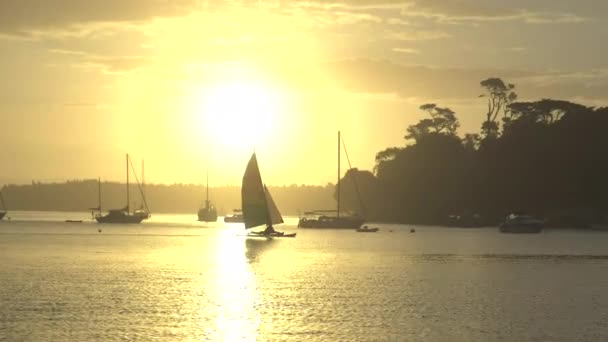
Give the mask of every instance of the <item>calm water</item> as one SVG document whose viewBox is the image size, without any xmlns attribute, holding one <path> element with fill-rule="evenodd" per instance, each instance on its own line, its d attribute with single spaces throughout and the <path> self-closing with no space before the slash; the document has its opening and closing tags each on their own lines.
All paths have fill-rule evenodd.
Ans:
<svg viewBox="0 0 608 342">
<path fill-rule="evenodd" d="M 503 235 L 495 229 L 454 229 L 418 226 L 415 234 L 409 233 L 410 226 L 378 225 L 382 230 L 374 235 L 349 231 L 295 230 L 296 218 L 288 218 L 284 231 L 298 231 L 297 239 L 248 239 L 239 225 L 194 223 L 194 215 L 155 215 L 151 221 L 135 226 L 98 225 L 90 222 L 64 223 L 65 219 L 88 219 L 85 213 L 12 213 L 13 220 L 0 222 L 0 341 L 197 341 L 202 340 L 297 341 L 603 341 L 608 334 L 608 233 L 596 232 L 549 231 L 538 235 Z"/>
</svg>

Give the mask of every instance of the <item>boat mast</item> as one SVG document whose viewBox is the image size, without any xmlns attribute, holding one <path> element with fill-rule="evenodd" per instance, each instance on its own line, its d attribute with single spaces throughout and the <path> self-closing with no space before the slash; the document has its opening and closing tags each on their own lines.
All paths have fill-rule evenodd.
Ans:
<svg viewBox="0 0 608 342">
<path fill-rule="evenodd" d="M 142 157 L 142 186 L 141 190 L 142 194 L 142 209 L 143 207 L 143 198 L 145 198 L 145 180 L 144 175 L 145 177 L 144 170 L 144 160 Z"/>
<path fill-rule="evenodd" d="M 208 209 L 209 206 L 209 196 L 208 179 L 208 171 L 207 169 L 206 180 L 206 200 L 205 204 Z"/>
<path fill-rule="evenodd" d="M 129 190 L 129 156 L 127 152 L 126 157 L 126 190 L 127 206 L 126 204 L 127 213 L 129 213 L 130 212 L 129 207 L 130 209 Z"/>
<path fill-rule="evenodd" d="M 341 140 L 340 131 L 338 131 L 338 172 L 337 187 L 336 185 L 337 191 L 337 217 L 339 220 L 340 214 L 340 158 Z"/>
<path fill-rule="evenodd" d="M 101 180 L 99 176 L 98 181 L 98 206 L 99 212 L 101 215 L 102 210 L 101 193 Z"/>
</svg>

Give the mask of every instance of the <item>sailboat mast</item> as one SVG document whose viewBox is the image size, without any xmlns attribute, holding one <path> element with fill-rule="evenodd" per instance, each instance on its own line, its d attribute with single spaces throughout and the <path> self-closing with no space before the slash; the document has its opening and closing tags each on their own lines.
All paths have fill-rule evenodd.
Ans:
<svg viewBox="0 0 608 342">
<path fill-rule="evenodd" d="M 206 204 L 207 208 L 209 204 L 209 195 L 208 178 L 208 171 L 207 169 L 206 180 Z"/>
<path fill-rule="evenodd" d="M 336 185 L 337 191 L 337 218 L 341 217 L 340 216 L 340 158 L 341 140 L 340 131 L 338 131 L 338 170 L 337 187 Z"/>
<path fill-rule="evenodd" d="M 99 211 L 101 214 L 102 210 L 101 195 L 101 180 L 99 176 L 98 181 L 98 205 Z"/>
<path fill-rule="evenodd" d="M 130 212 L 129 208 L 130 208 L 129 189 L 129 156 L 130 155 L 126 154 L 126 192 L 127 204 L 126 206 L 127 212 Z"/>
<path fill-rule="evenodd" d="M 142 196 L 142 201 L 143 203 L 143 198 L 145 198 L 145 183 L 144 164 L 144 160 L 142 157 L 142 186 L 141 190 Z M 142 202 L 142 206 L 143 208 L 143 204 Z"/>
</svg>

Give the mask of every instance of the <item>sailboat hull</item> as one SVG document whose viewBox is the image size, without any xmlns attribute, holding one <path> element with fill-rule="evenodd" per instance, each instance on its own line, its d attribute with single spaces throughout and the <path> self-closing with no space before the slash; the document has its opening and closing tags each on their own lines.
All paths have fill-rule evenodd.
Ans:
<svg viewBox="0 0 608 342">
<path fill-rule="evenodd" d="M 324 218 L 301 218 L 298 223 L 298 228 L 305 228 L 328 229 L 356 229 L 360 227 L 364 222 L 364 218 L 352 217 L 326 217 Z"/>
<path fill-rule="evenodd" d="M 149 219 L 150 215 L 148 211 L 143 209 L 139 209 L 132 213 L 130 213 L 129 206 L 130 201 L 129 198 L 129 167 L 130 161 L 128 153 L 126 156 L 126 207 L 121 209 L 115 209 L 109 210 L 105 216 L 100 213 L 94 217 L 98 223 L 121 224 L 138 224 L 145 219 Z M 92 208 L 92 209 L 101 211 L 101 180 L 99 180 L 99 204 L 97 208 Z M 140 188 L 143 198 L 143 203 L 145 203 L 145 196 L 142 189 Z M 143 164 L 142 166 L 142 174 L 143 172 Z M 147 210 L 147 203 L 146 208 Z"/>
<path fill-rule="evenodd" d="M 198 221 L 207 222 L 216 222 L 217 220 L 217 211 L 214 209 L 205 208 L 201 208 L 198 212 Z"/>
<path fill-rule="evenodd" d="M 138 224 L 142 222 L 142 220 L 146 219 L 147 217 L 140 215 L 125 214 L 115 215 L 110 214 L 102 216 L 96 216 L 95 218 L 98 223 L 117 224 Z"/>
<path fill-rule="evenodd" d="M 253 237 L 276 238 L 292 238 L 296 237 L 297 233 L 293 233 L 287 234 L 281 232 L 269 233 L 265 233 L 264 231 L 261 231 L 257 232 L 251 232 L 246 236 Z"/>
</svg>

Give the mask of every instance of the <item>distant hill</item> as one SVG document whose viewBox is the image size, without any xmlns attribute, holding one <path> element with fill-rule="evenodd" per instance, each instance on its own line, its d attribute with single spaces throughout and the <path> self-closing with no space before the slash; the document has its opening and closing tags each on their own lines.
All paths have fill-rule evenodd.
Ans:
<svg viewBox="0 0 608 342">
<path fill-rule="evenodd" d="M 8 210 L 74 211 L 88 211 L 90 207 L 96 207 L 98 202 L 98 185 L 97 180 L 72 180 L 67 182 L 57 183 L 49 183 L 33 182 L 27 185 L 5 185 L 1 190 L 4 196 Z M 148 205 L 152 213 L 196 213 L 205 196 L 205 187 L 201 185 L 189 184 L 174 184 L 170 185 L 156 184 L 146 184 L 145 191 Z M 285 215 L 296 215 L 300 212 L 313 209 L 334 208 L 336 203 L 333 197 L 334 185 L 329 184 L 324 186 L 297 185 L 270 187 L 272 195 L 281 211 Z M 231 212 L 235 208 L 240 208 L 240 187 L 210 187 L 210 199 L 218 209 L 220 215 Z M 125 207 L 125 184 L 114 182 L 101 182 L 102 209 Z M 137 185 L 131 185 L 130 190 L 131 204 L 134 208 L 140 206 L 142 202 Z"/>
</svg>

